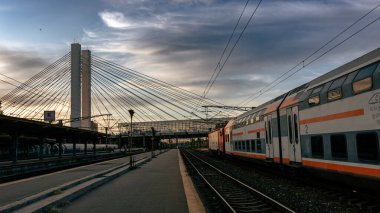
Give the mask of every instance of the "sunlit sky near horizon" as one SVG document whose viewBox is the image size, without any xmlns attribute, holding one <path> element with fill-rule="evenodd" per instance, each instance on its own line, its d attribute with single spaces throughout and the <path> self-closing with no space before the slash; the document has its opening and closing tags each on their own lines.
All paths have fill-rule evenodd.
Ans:
<svg viewBox="0 0 380 213">
<path fill-rule="evenodd" d="M 191 91 L 201 95 L 214 69 L 245 4 L 245 0 L 86 0 L 79 1 L 70 0 L 2 0 L 0 4 L 0 72 L 23 82 L 71 50 L 69 45 L 74 42 L 81 43 L 83 49 L 89 49 L 96 55 Z M 260 6 L 219 76 L 207 97 L 211 98 L 228 105 L 237 105 L 301 61 L 325 43 L 380 3 L 373 0 L 296 1 L 264 0 Z M 262 103 L 284 92 L 309 81 L 380 46 L 380 21 L 373 24 L 269 92 L 248 104 L 252 106 Z M 324 52 L 380 16 L 379 7 L 319 53 Z M 236 39 L 259 1 L 250 0 L 232 43 Z M 0 97 L 15 87 L 0 83 Z M 0 76 L 1 80 L 15 82 Z"/>
</svg>

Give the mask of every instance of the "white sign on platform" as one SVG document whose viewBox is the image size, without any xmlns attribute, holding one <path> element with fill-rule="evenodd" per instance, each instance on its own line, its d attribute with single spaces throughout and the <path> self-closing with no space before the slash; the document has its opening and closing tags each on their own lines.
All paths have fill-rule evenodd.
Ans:
<svg viewBox="0 0 380 213">
<path fill-rule="evenodd" d="M 55 121 L 55 111 L 44 111 L 44 121 Z"/>
</svg>

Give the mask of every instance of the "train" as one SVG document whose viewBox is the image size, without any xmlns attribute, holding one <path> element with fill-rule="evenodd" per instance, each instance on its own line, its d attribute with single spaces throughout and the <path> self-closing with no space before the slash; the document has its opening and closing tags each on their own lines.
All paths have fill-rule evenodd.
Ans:
<svg viewBox="0 0 380 213">
<path fill-rule="evenodd" d="M 209 151 L 267 163 L 283 165 L 309 171 L 315 174 L 342 182 L 373 188 L 380 190 L 380 146 L 379 142 L 380 132 L 380 47 L 323 75 L 291 90 L 232 119 L 222 128 L 217 129 L 209 133 Z"/>
<path fill-rule="evenodd" d="M 43 148 L 42 151 L 44 155 L 49 155 L 54 156 L 59 154 L 59 145 L 60 144 L 57 143 L 53 144 L 43 144 Z M 114 144 L 96 144 L 96 152 L 114 152 L 118 149 L 118 145 Z M 74 149 L 74 148 L 73 144 L 68 143 L 64 143 L 63 145 L 62 143 L 62 154 L 66 154 L 73 153 Z M 78 153 L 84 153 L 85 149 L 85 144 L 76 144 L 75 149 L 77 154 Z M 39 151 L 39 145 L 33 145 L 31 149 L 30 154 L 33 154 L 38 155 Z M 92 143 L 88 143 L 90 144 L 87 144 L 87 152 L 89 153 L 93 152 L 94 146 Z"/>
</svg>

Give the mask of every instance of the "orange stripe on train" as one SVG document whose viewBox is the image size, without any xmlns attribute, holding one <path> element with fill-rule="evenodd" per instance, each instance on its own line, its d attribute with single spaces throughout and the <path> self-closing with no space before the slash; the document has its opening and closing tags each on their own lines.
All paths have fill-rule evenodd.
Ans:
<svg viewBox="0 0 380 213">
<path fill-rule="evenodd" d="M 264 128 L 261 128 L 257 129 L 249 130 L 248 133 L 252 133 L 264 131 Z"/>
<path fill-rule="evenodd" d="M 364 115 L 364 109 L 356 109 L 358 110 L 354 110 L 340 113 L 333 114 L 317 117 L 312 118 L 308 119 L 301 120 L 300 123 L 301 125 L 305 124 L 321 122 L 332 120 L 347 118 L 351 117 L 360 116 Z"/>
<path fill-rule="evenodd" d="M 243 135 L 243 132 L 237 132 L 239 133 L 234 133 L 233 136 L 236 136 Z"/>
<path fill-rule="evenodd" d="M 312 167 L 317 168 L 328 170 L 331 170 L 343 172 L 357 174 L 367 176 L 375 177 L 379 178 L 380 176 L 380 169 L 368 168 L 366 168 L 354 166 L 345 165 L 328 163 L 324 162 L 320 162 L 305 160 L 302 161 L 302 162 L 304 166 Z"/>
<path fill-rule="evenodd" d="M 239 156 L 253 158 L 262 159 L 266 159 L 266 157 L 263 153 L 262 155 L 250 153 L 234 152 L 230 152 L 231 154 Z"/>
</svg>

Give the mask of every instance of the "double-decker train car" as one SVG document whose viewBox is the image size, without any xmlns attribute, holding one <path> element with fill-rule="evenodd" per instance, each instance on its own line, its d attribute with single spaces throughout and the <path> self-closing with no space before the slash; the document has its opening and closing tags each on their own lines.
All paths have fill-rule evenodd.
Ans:
<svg viewBox="0 0 380 213">
<path fill-rule="evenodd" d="M 376 183 L 377 187 L 380 188 L 380 146 L 379 142 L 380 132 L 380 48 L 379 48 L 288 92 L 265 103 L 250 111 L 235 118 L 225 130 L 231 131 L 228 140 L 224 139 L 226 154 L 292 166 L 304 168 L 310 171 L 318 171 L 318 174 L 328 175 L 352 182 L 356 182 L 358 177 L 366 179 L 368 184 Z"/>
</svg>

